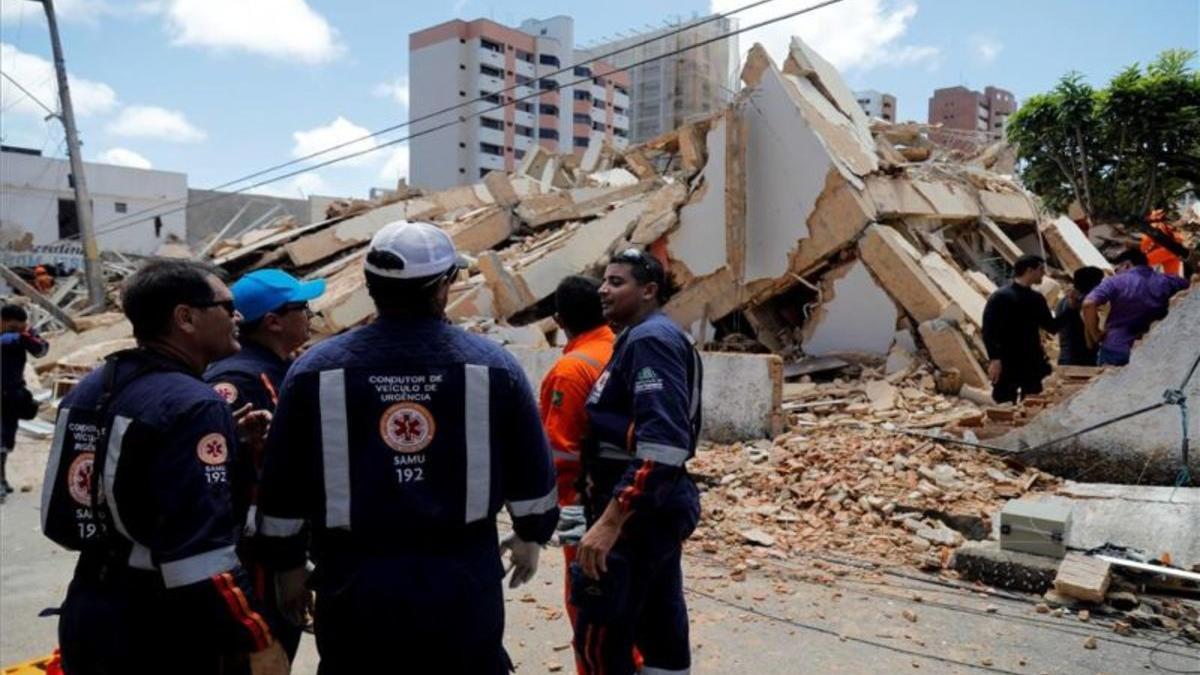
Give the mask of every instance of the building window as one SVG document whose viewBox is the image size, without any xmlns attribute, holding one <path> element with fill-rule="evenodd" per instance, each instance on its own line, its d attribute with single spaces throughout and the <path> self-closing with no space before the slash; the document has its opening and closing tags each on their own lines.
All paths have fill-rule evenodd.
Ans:
<svg viewBox="0 0 1200 675">
<path fill-rule="evenodd" d="M 589 139 L 586 137 L 575 136 L 573 139 L 573 145 L 576 147 L 587 147 L 589 144 Z"/>
<path fill-rule="evenodd" d="M 573 93 L 574 93 L 574 100 L 579 101 L 588 101 L 592 100 L 591 93 L 585 90 L 575 89 Z"/>
<path fill-rule="evenodd" d="M 480 117 L 480 126 L 483 128 L 498 130 L 503 130 L 504 126 L 503 122 L 485 117 Z"/>
<path fill-rule="evenodd" d="M 515 149 L 514 152 L 514 158 L 519 160 L 525 156 L 525 150 L 521 149 Z"/>
<path fill-rule="evenodd" d="M 532 137 L 533 133 L 533 129 L 531 127 L 520 125 L 515 125 L 515 133 L 518 135 L 528 137 Z"/>
<path fill-rule="evenodd" d="M 578 124 L 589 124 L 591 121 L 590 115 L 585 113 L 573 113 L 573 123 Z"/>
<path fill-rule="evenodd" d="M 479 146 L 480 152 L 484 154 L 499 156 L 503 156 L 503 149 L 501 146 L 493 144 L 480 142 Z"/>
<path fill-rule="evenodd" d="M 625 87 L 618 85 L 614 86 L 616 92 L 623 95 L 628 96 L 628 91 Z"/>
<path fill-rule="evenodd" d="M 493 92 L 489 92 L 481 90 L 478 95 L 485 101 L 491 103 L 497 104 L 501 103 L 501 98 L 498 94 Z"/>
<path fill-rule="evenodd" d="M 591 77 L 592 73 L 590 69 L 586 67 L 580 66 L 575 66 L 573 70 L 574 76 L 581 77 Z"/>
<path fill-rule="evenodd" d="M 465 168 L 461 167 L 458 170 L 460 174 L 465 174 Z"/>
<path fill-rule="evenodd" d="M 614 114 L 621 115 L 625 115 L 626 113 L 626 109 L 617 106 L 613 106 L 613 110 Z"/>
<path fill-rule="evenodd" d="M 552 128 L 540 128 L 538 131 L 538 138 L 540 139 L 559 140 L 559 134 L 557 130 Z"/>
<path fill-rule="evenodd" d="M 621 138 L 628 138 L 628 133 L 626 130 L 614 127 L 613 132 L 614 136 Z"/>
<path fill-rule="evenodd" d="M 605 101 L 597 98 L 598 99 L 593 99 L 593 107 L 603 109 L 605 106 Z"/>
<path fill-rule="evenodd" d="M 527 101 L 518 101 L 514 103 L 515 109 L 521 112 L 532 114 L 534 109 L 533 104 Z"/>
<path fill-rule="evenodd" d="M 458 144 L 460 149 L 465 149 L 466 145 L 465 142 L 459 142 L 459 144 Z"/>
<path fill-rule="evenodd" d="M 539 54 L 539 63 L 542 65 L 547 65 L 556 67 L 560 67 L 560 61 L 557 56 L 549 54 Z"/>
<path fill-rule="evenodd" d="M 487 76 L 502 78 L 504 74 L 504 70 L 485 64 L 480 64 L 480 73 Z"/>
<path fill-rule="evenodd" d="M 503 47 L 498 43 L 486 39 L 480 38 L 480 44 L 481 48 L 497 53 L 503 53 Z"/>
<path fill-rule="evenodd" d="M 534 61 L 532 53 L 526 51 L 520 50 L 516 50 L 516 59 L 532 64 Z"/>
<path fill-rule="evenodd" d="M 543 78 L 538 81 L 539 87 L 543 90 L 554 90 L 558 89 L 559 85 L 555 80 L 551 79 L 547 79 Z"/>
<path fill-rule="evenodd" d="M 127 202 L 114 202 L 114 209 L 116 213 L 127 213 Z M 999 127 L 999 125 L 996 126 Z"/>
<path fill-rule="evenodd" d="M 515 74 L 515 80 L 518 85 L 525 86 L 529 86 L 532 81 L 532 78 L 519 74 Z"/>
<path fill-rule="evenodd" d="M 544 104 L 539 104 L 538 110 L 541 115 L 559 116 L 559 110 L 557 106 L 543 103 Z"/>
</svg>

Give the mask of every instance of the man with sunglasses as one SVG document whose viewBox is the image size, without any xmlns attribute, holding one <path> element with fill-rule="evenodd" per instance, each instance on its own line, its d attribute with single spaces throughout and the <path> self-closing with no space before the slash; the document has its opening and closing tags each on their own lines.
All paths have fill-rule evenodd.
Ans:
<svg viewBox="0 0 1200 675">
<path fill-rule="evenodd" d="M 273 413 L 276 407 L 279 389 L 296 352 L 310 337 L 308 302 L 320 296 L 325 290 L 325 280 L 301 281 L 280 269 L 261 269 L 245 275 L 231 286 L 235 307 L 242 317 L 239 332 L 240 351 L 212 364 L 205 373 L 205 380 L 236 412 L 248 406 L 252 410 L 263 410 Z M 254 479 L 243 486 L 247 493 L 242 497 L 250 504 L 238 554 L 249 572 L 256 596 L 263 601 L 267 620 L 291 660 L 295 657 L 302 628 L 285 619 L 277 608 L 274 579 L 263 565 L 257 552 L 257 487 L 262 468 L 262 445 L 241 454 L 242 474 Z"/>
<path fill-rule="evenodd" d="M 61 402 L 43 488 L 42 527 L 47 537 L 81 554 L 61 609 L 59 632 L 64 671 L 69 674 L 170 672 L 203 675 L 243 671 L 248 658 L 251 673 L 286 673 L 287 657 L 270 630 L 236 551 L 240 525 L 245 519 L 245 504 L 238 499 L 238 455 L 249 435 L 265 433 L 266 416 L 250 413 L 237 422 L 224 401 L 200 378 L 207 365 L 238 351 L 237 314 L 230 291 L 217 277 L 192 263 L 160 260 L 143 266 L 126 282 L 121 301 L 138 346 L 115 354 L 73 388 Z"/>
<path fill-rule="evenodd" d="M 512 667 L 502 645 L 504 624 L 503 571 L 495 514 L 507 505 L 515 537 L 506 544 L 513 558 L 512 587 L 529 580 L 536 569 L 539 549 L 553 533 L 558 517 L 554 469 L 532 390 L 516 360 L 494 342 L 451 325 L 444 316 L 450 288 L 464 263 L 446 232 L 429 223 L 400 221 L 386 225 L 373 236 L 364 261 L 364 276 L 378 316 L 372 323 L 316 344 L 293 364 L 284 382 L 268 444 L 260 495 L 261 533 L 270 543 L 272 565 L 282 571 L 281 598 L 289 616 L 302 614 L 308 591 L 298 582 L 308 555 L 316 565 L 310 582 L 316 596 L 314 623 L 321 674 L 397 671 L 505 675 Z"/>
<path fill-rule="evenodd" d="M 686 673 L 690 667 L 688 619 L 682 583 L 681 544 L 694 530 L 699 518 L 699 495 L 684 463 L 693 456 L 701 423 L 702 366 L 692 340 L 660 310 L 669 295 L 665 270 L 658 259 L 636 248 L 614 255 L 606 268 L 599 292 L 605 319 L 623 331 L 617 336 L 611 359 L 588 396 L 589 439 L 583 451 L 583 490 L 588 529 L 580 542 L 572 579 L 572 602 L 578 607 L 574 644 L 578 661 L 587 673 L 633 673 L 635 645 L 644 660 L 641 673 Z"/>
</svg>

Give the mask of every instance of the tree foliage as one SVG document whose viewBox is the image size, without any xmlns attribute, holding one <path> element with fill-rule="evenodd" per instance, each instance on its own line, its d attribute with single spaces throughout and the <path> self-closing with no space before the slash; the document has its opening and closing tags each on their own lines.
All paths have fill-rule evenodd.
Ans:
<svg viewBox="0 0 1200 675">
<path fill-rule="evenodd" d="M 1052 91 L 1030 97 L 1010 120 L 1007 139 L 1017 148 L 1022 181 L 1051 208 L 1062 212 L 1077 199 L 1092 222 L 1141 222 L 1150 208 L 1170 208 L 1180 197 L 1200 186 L 1200 74 L 1188 65 L 1197 53 L 1185 50 L 1168 50 L 1143 69 L 1135 63 L 1114 77 L 1105 88 L 1097 90 L 1086 83 L 1078 72 L 1066 74 Z"/>
</svg>

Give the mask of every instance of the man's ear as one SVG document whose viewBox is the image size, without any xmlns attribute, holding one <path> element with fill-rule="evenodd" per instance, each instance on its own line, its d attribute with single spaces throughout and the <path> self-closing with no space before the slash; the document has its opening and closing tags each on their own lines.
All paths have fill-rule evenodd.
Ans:
<svg viewBox="0 0 1200 675">
<path fill-rule="evenodd" d="M 171 319 L 173 326 L 186 334 L 191 334 L 196 331 L 195 316 L 195 308 L 183 304 L 179 304 L 174 307 L 171 315 Z"/>
<path fill-rule="evenodd" d="M 642 296 L 644 300 L 652 301 L 657 299 L 659 290 L 659 286 L 657 282 L 649 282 L 642 287 Z"/>
</svg>

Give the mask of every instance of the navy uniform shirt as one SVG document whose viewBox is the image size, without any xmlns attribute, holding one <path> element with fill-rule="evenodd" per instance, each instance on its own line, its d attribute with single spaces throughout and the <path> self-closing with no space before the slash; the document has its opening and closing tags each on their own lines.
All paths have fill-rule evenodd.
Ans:
<svg viewBox="0 0 1200 675">
<path fill-rule="evenodd" d="M 670 503 L 694 506 L 699 499 L 684 464 L 694 454 L 701 422 L 700 401 L 702 377 L 700 358 L 689 338 L 662 312 L 656 312 L 639 324 L 622 332 L 616 341 L 612 358 L 594 386 L 587 403 L 591 452 L 596 461 L 585 460 L 594 514 L 597 518 L 610 499 L 615 499 L 623 511 L 652 511 Z"/>
<path fill-rule="evenodd" d="M 32 331 L 22 333 L 7 332 L 0 335 L 0 389 L 5 397 L 14 395 L 25 388 L 24 371 L 27 353 L 39 358 L 45 355 L 49 349 L 49 343 Z"/>
<path fill-rule="evenodd" d="M 299 534 L 307 522 L 313 526 L 313 557 L 319 568 L 327 555 L 421 551 L 448 547 L 487 549 L 497 561 L 494 516 L 507 502 L 516 534 L 526 541 L 547 542 L 557 522 L 555 474 L 531 388 L 515 359 L 495 343 L 435 319 L 384 318 L 318 344 L 294 363 L 284 382 L 268 442 L 260 495 L 261 533 L 277 541 L 274 565 L 289 568 L 303 563 L 304 541 Z"/>
<path fill-rule="evenodd" d="M 166 611 L 162 621 L 194 621 L 207 616 L 213 629 L 209 644 L 237 651 L 259 651 L 273 640 L 268 627 L 254 607 L 248 579 L 234 551 L 244 512 L 235 502 L 237 432 L 226 402 L 181 363 L 142 350 L 126 352 L 117 362 L 115 393 L 107 408 L 109 435 L 105 448 L 87 447 L 94 452 L 76 452 L 80 445 L 95 441 L 94 431 L 71 424 L 71 409 L 95 409 L 103 391 L 103 367 L 88 375 L 62 399 L 46 476 L 58 476 L 61 463 L 71 464 L 64 475 L 70 497 L 86 508 L 92 480 L 103 480 L 98 491 L 108 527 L 94 530 L 98 539 L 83 548 L 80 565 L 112 559 L 114 550 L 132 568 L 160 576 Z M 92 475 L 94 465 L 101 476 Z"/>
<path fill-rule="evenodd" d="M 250 339 L 242 339 L 242 348 L 238 353 L 213 363 L 205 372 L 204 379 L 236 410 L 249 403 L 257 410 L 274 411 L 277 404 L 279 389 L 286 375 L 290 362 L 279 357 L 273 350 Z"/>
</svg>

